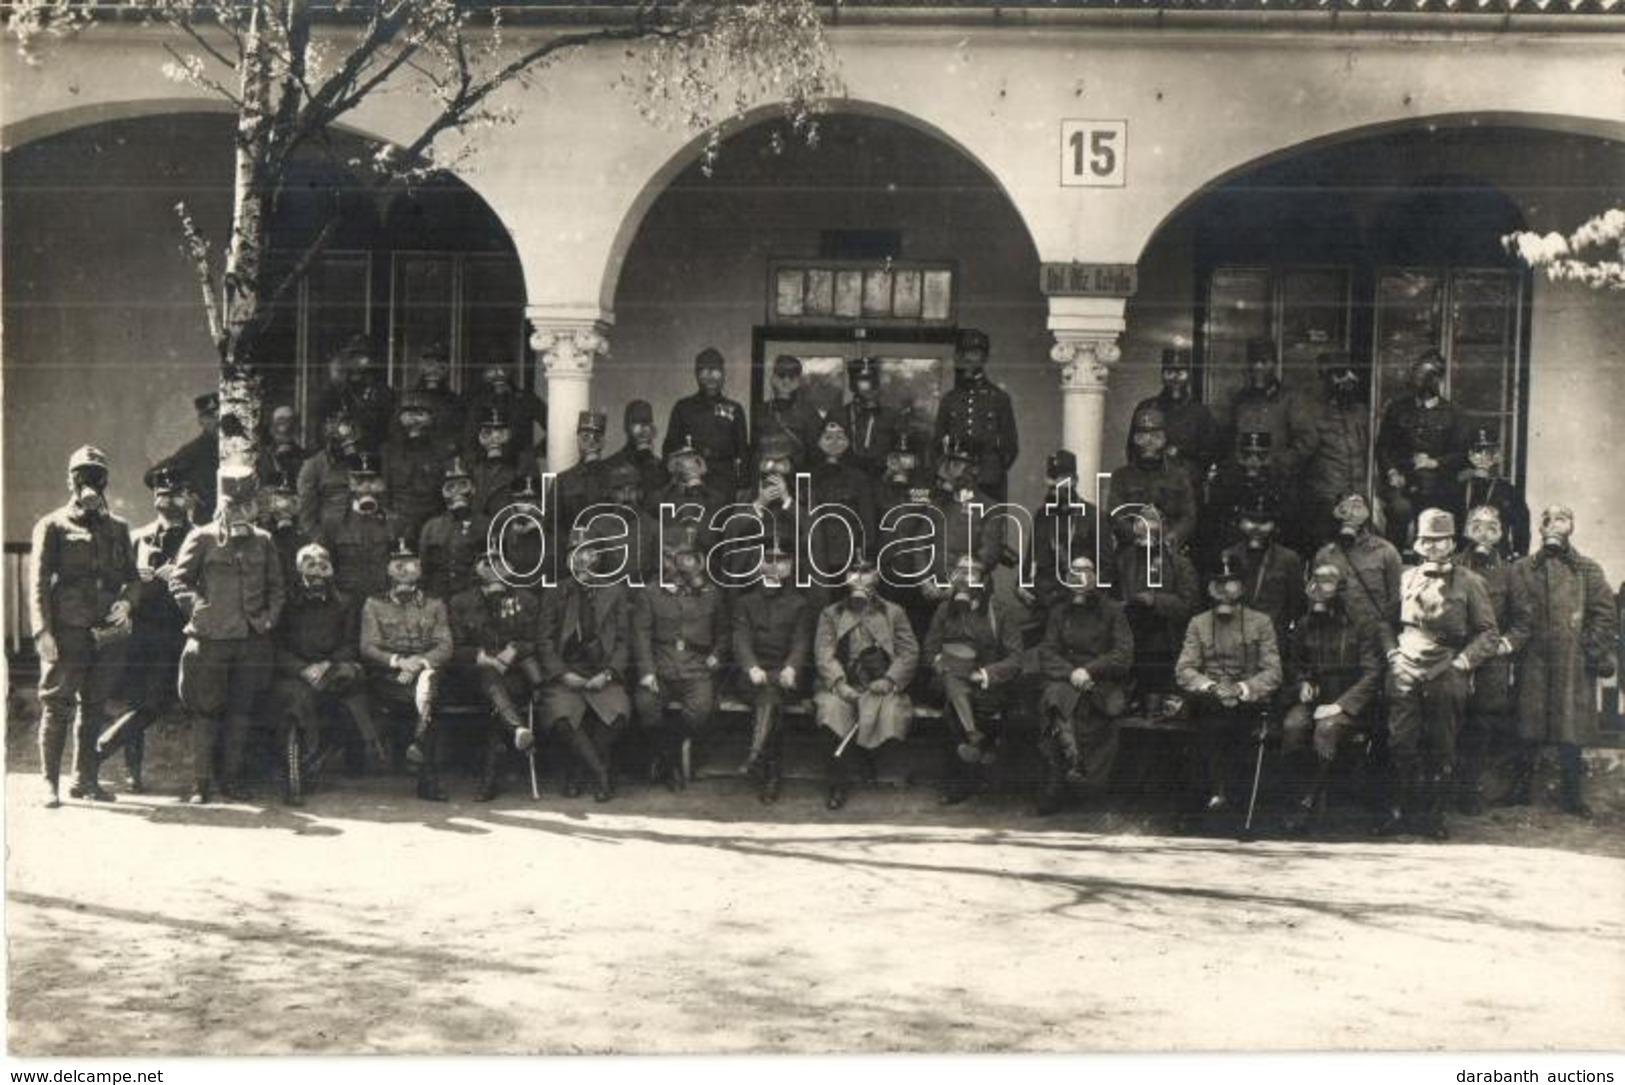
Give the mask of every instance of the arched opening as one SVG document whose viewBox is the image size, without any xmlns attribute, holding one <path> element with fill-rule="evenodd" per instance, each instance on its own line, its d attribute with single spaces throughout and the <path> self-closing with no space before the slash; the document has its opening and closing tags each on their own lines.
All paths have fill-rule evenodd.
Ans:
<svg viewBox="0 0 1625 1085">
<path fill-rule="evenodd" d="M 757 405 L 764 398 L 764 370 L 779 353 L 802 358 L 810 395 L 823 406 L 839 406 L 846 394 L 844 360 L 867 354 L 886 359 L 883 398 L 911 410 L 912 428 L 929 435 L 939 398 L 952 386 L 952 344 L 958 328 L 981 327 L 993 340 L 990 373 L 1043 430 L 1058 430 L 1059 413 L 1035 246 L 1019 214 L 993 177 L 974 160 L 941 138 L 895 119 L 843 111 L 822 117 L 816 147 L 777 139 L 771 124 L 752 125 L 726 141 L 711 177 L 692 159 L 653 197 L 626 248 L 614 294 L 615 328 L 610 359 L 595 371 L 594 398 L 610 407 L 638 397 L 651 400 L 661 421 L 672 402 L 694 390 L 691 361 L 702 348 L 715 345 L 727 357 L 730 395 Z M 1024 494 L 1036 488 L 1043 457 L 1036 449 L 1017 460 L 1011 491 Z"/>
<path fill-rule="evenodd" d="M 36 462 L 61 463 L 69 448 L 93 440 L 105 446 L 122 472 L 114 502 L 131 500 L 142 469 L 195 434 L 190 399 L 215 381 L 215 366 L 195 272 L 182 250 L 175 205 L 183 199 L 219 258 L 227 240 L 231 209 L 233 116 L 209 111 L 120 117 L 47 134 L 5 152 L 4 276 L 7 502 L 14 523 L 26 523 L 57 501 L 56 472 L 38 473 Z M 480 196 L 454 177 L 382 196 L 363 190 L 340 162 L 370 154 L 377 145 L 352 132 L 335 136 L 336 160 L 315 157 L 299 162 L 273 218 L 272 267 L 286 271 L 332 216 L 337 225 L 324 252 L 278 306 L 259 359 L 268 403 L 300 406 L 311 437 L 313 405 L 335 348 L 357 335 L 366 336 L 397 384 L 414 380 L 418 355 L 433 342 L 447 345 L 460 382 L 474 366 L 497 359 L 516 366 L 524 357 L 524 285 L 517 254 L 500 221 Z"/>
</svg>

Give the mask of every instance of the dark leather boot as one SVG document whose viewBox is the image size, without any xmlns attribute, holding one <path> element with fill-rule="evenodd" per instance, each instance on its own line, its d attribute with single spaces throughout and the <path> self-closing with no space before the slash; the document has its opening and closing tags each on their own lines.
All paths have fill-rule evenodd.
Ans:
<svg viewBox="0 0 1625 1085">
<path fill-rule="evenodd" d="M 1511 779 L 1508 792 L 1497 805 L 1510 806 L 1526 806 L 1531 804 L 1537 751 L 1533 744 L 1525 744 L 1515 753 L 1511 771 Z"/>
<path fill-rule="evenodd" d="M 1595 814 L 1583 798 L 1583 784 L 1584 768 L 1580 747 L 1566 744 L 1560 750 L 1561 784 L 1561 809 L 1566 813 L 1584 819 L 1591 819 Z"/>
<path fill-rule="evenodd" d="M 414 745 L 420 749 L 421 763 L 416 789 L 417 796 L 424 801 L 437 802 L 449 802 L 449 796 L 442 786 L 439 777 L 439 738 L 434 719 L 425 716 L 419 723 L 418 732 Z"/>
<path fill-rule="evenodd" d="M 501 737 L 493 734 L 486 744 L 481 763 L 481 773 L 472 799 L 477 802 L 488 802 L 497 797 L 499 790 L 501 759 L 505 751 L 505 746 Z"/>
<path fill-rule="evenodd" d="M 586 731 L 589 721 L 584 720 L 581 728 L 566 728 L 570 744 L 579 762 L 591 777 L 593 789 L 593 798 L 595 802 L 607 802 L 612 797 L 607 769 L 600 757 L 597 749 Z"/>
</svg>

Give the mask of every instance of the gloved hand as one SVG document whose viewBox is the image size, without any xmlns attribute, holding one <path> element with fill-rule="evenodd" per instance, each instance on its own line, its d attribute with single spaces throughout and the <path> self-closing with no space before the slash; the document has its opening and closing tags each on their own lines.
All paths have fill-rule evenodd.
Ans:
<svg viewBox="0 0 1625 1085">
<path fill-rule="evenodd" d="M 639 686 L 653 694 L 659 695 L 659 684 L 655 674 L 646 674 L 639 680 Z"/>
<path fill-rule="evenodd" d="M 1093 680 L 1086 668 L 1078 667 L 1073 670 L 1068 678 L 1072 687 L 1081 691 L 1086 690 L 1094 684 Z"/>
<path fill-rule="evenodd" d="M 534 734 L 529 728 L 521 727 L 514 731 L 514 742 L 517 749 L 522 752 L 529 750 L 534 746 Z"/>
<path fill-rule="evenodd" d="M 1316 721 L 1318 721 L 1342 714 L 1342 709 L 1335 703 L 1317 706 L 1313 711 L 1312 718 Z"/>
<path fill-rule="evenodd" d="M 867 684 L 867 691 L 874 694 L 885 695 L 895 692 L 896 686 L 895 682 L 888 677 L 883 676 Z"/>
<path fill-rule="evenodd" d="M 566 688 L 576 691 L 582 690 L 586 688 L 587 682 L 585 678 L 572 671 L 564 674 L 561 679 Z"/>
<path fill-rule="evenodd" d="M 586 681 L 585 686 L 586 690 L 595 692 L 606 688 L 610 681 L 610 675 L 606 672 L 601 672 Z"/>
<path fill-rule="evenodd" d="M 49 632 L 41 632 L 36 635 L 36 650 L 42 662 L 47 664 L 57 662 L 59 658 L 59 648 L 54 635 Z"/>
<path fill-rule="evenodd" d="M 768 680 L 767 672 L 759 666 L 751 666 L 747 672 L 748 678 L 752 685 L 760 687 L 765 685 Z"/>
<path fill-rule="evenodd" d="M 1300 703 L 1305 704 L 1313 704 L 1319 694 L 1316 686 L 1312 683 L 1306 681 L 1300 683 L 1298 694 Z"/>
<path fill-rule="evenodd" d="M 795 667 L 786 665 L 778 674 L 778 681 L 781 687 L 787 690 L 794 689 L 797 679 L 797 673 Z"/>
</svg>

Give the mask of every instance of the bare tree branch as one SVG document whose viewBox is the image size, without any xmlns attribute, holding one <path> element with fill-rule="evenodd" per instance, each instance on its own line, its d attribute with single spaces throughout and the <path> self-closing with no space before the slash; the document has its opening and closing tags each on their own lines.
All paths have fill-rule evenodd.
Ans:
<svg viewBox="0 0 1625 1085">
<path fill-rule="evenodd" d="M 193 262 L 198 277 L 211 339 L 223 357 L 227 346 L 227 335 L 215 294 L 215 279 L 209 245 L 197 229 L 186 204 L 183 200 L 175 205 L 175 210 L 179 218 L 185 243 L 184 249 Z"/>
<path fill-rule="evenodd" d="M 190 18 L 184 16 L 170 21 L 175 26 L 190 37 L 195 44 L 218 63 L 230 70 L 235 71 L 242 56 L 240 38 L 238 42 L 239 61 L 233 62 L 227 57 L 194 26 Z"/>
<path fill-rule="evenodd" d="M 163 49 L 173 58 L 178 70 L 178 78 L 207 90 L 223 98 L 234 106 L 240 109 L 242 104 L 238 96 L 230 89 L 223 84 L 203 74 L 199 65 L 192 62 L 197 58 L 184 55 L 165 42 Z"/>
</svg>

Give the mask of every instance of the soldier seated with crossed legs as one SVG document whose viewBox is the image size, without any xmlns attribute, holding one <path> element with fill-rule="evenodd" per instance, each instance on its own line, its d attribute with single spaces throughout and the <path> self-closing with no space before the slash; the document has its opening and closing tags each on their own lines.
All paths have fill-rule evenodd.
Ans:
<svg viewBox="0 0 1625 1085">
<path fill-rule="evenodd" d="M 482 547 L 474 566 L 479 586 L 462 591 L 450 600 L 449 613 L 455 647 L 450 671 L 457 681 L 473 686 L 490 709 L 489 725 L 482 740 L 481 775 L 473 800 L 485 803 L 495 798 L 499 789 L 502 761 L 510 747 L 524 754 L 533 748 L 534 738 L 530 720 L 518 706 L 529 706 L 534 693 L 542 684 L 542 672 L 535 645 L 540 605 L 533 592 L 507 584 L 499 574 L 493 554 Z"/>
</svg>

